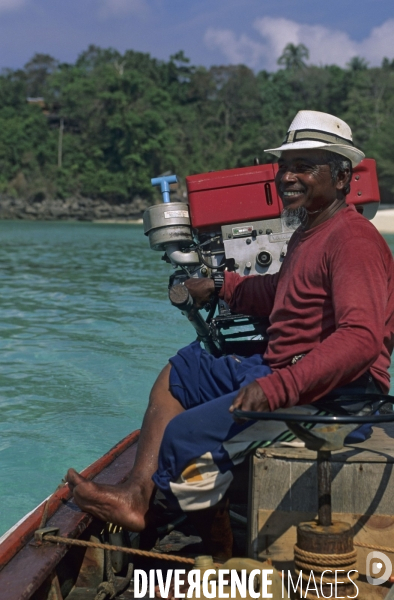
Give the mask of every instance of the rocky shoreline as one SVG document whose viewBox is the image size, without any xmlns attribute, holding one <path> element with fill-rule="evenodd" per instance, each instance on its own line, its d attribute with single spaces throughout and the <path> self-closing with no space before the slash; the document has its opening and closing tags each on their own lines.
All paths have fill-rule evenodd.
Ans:
<svg viewBox="0 0 394 600">
<path fill-rule="evenodd" d="M 117 204 L 112 204 L 103 200 L 87 198 L 46 199 L 23 199 L 0 195 L 0 219 L 41 220 L 68 220 L 91 221 L 130 221 L 134 222 L 142 218 L 143 213 L 149 205 L 148 201 L 138 198 L 129 203 Z"/>
<path fill-rule="evenodd" d="M 150 204 L 147 200 L 136 198 L 129 203 L 113 204 L 103 200 L 79 197 L 80 198 L 54 199 L 31 199 L 15 198 L 10 196 L 0 195 L 0 220 L 32 220 L 55 221 L 59 220 L 125 223 L 133 223 L 141 221 L 144 212 Z M 394 209 L 386 205 L 379 210 L 372 222 L 381 233 L 394 233 Z"/>
</svg>

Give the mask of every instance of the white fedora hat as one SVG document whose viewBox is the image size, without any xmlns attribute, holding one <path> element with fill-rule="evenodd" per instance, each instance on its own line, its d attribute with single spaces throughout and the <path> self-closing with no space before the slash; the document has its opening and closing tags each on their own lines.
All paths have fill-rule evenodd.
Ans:
<svg viewBox="0 0 394 600">
<path fill-rule="evenodd" d="M 349 159 L 352 163 L 353 167 L 357 165 L 365 156 L 363 152 L 355 147 L 352 140 L 352 133 L 350 127 L 342 120 L 332 115 L 326 113 L 315 111 L 303 110 L 298 112 L 291 124 L 281 147 L 264 150 L 279 157 L 283 151 L 290 150 L 319 148 L 340 154 Z"/>
</svg>

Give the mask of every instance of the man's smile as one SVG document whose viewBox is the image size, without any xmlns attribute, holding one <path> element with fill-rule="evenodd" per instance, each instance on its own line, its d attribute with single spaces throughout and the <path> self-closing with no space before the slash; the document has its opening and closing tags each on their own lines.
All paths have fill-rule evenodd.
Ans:
<svg viewBox="0 0 394 600">
<path fill-rule="evenodd" d="M 282 192 L 283 197 L 291 197 L 296 196 L 303 193 L 303 191 L 301 190 L 294 190 L 292 191 L 286 191 Z"/>
<path fill-rule="evenodd" d="M 284 190 L 283 187 L 280 191 L 280 196 L 283 202 L 286 206 L 290 205 L 296 201 L 301 200 L 301 198 L 305 193 L 305 189 L 290 189 Z"/>
</svg>

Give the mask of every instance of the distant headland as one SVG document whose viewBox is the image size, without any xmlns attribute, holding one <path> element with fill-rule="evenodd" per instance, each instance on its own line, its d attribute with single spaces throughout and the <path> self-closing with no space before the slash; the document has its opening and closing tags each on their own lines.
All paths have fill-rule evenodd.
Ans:
<svg viewBox="0 0 394 600">
<path fill-rule="evenodd" d="M 137 222 L 141 220 L 144 212 L 151 202 L 136 197 L 132 202 L 113 204 L 104 200 L 81 197 L 74 197 L 63 199 L 34 198 L 26 199 L 0 195 L 0 219 L 57 221 L 62 220 L 85 221 L 122 222 Z"/>
</svg>

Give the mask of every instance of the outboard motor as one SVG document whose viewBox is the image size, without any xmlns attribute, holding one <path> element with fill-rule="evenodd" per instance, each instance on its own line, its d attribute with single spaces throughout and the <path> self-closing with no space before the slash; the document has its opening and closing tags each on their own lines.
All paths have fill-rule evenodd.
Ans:
<svg viewBox="0 0 394 600">
<path fill-rule="evenodd" d="M 227 270 L 246 275 L 273 273 L 278 271 L 286 254 L 288 242 L 295 228 L 281 217 L 283 209 L 282 203 L 276 191 L 274 180 L 278 168 L 276 164 L 265 164 L 188 176 L 186 180 L 189 202 L 170 202 L 170 185 L 178 182 L 175 175 L 151 179 L 152 185 L 160 186 L 164 203 L 151 206 L 143 215 L 144 232 L 149 238 L 150 245 L 153 250 L 164 252 L 163 259 L 173 266 L 174 272 L 170 277 L 170 300 L 185 313 L 208 351 L 216 355 L 233 353 L 247 355 L 264 351 L 267 339 L 266 332 L 268 320 L 242 315 L 232 314 L 224 300 L 214 301 L 206 307 L 208 314 L 206 320 L 193 305 L 186 288 L 179 285 L 190 277 L 209 277 L 215 272 Z M 353 171 L 350 193 L 346 202 L 355 204 L 357 210 L 370 220 L 376 215 L 380 200 L 375 160 L 365 158 Z"/>
</svg>

